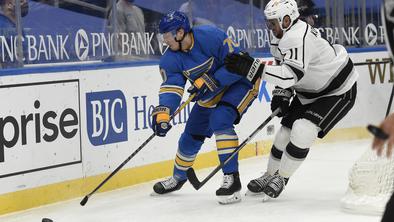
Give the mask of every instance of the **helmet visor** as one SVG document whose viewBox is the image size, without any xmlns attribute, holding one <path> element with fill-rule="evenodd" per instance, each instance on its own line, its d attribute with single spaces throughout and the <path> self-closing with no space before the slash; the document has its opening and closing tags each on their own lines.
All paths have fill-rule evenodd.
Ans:
<svg viewBox="0 0 394 222">
<path fill-rule="evenodd" d="M 176 35 L 176 31 L 169 31 L 171 32 L 162 33 L 158 33 L 157 37 L 160 43 L 165 44 L 169 41 L 175 39 Z"/>
</svg>

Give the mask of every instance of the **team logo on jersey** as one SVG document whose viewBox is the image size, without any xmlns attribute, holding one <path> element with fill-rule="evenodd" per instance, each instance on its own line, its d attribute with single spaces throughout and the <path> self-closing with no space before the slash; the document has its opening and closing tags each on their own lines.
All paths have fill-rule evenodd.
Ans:
<svg viewBox="0 0 394 222">
<path fill-rule="evenodd" d="M 109 91 L 86 93 L 87 126 L 89 141 L 96 146 L 124 141 L 128 141 L 127 128 L 127 108 L 124 94 L 119 90 L 112 90 L 114 91 Z"/>
<path fill-rule="evenodd" d="M 83 29 L 79 29 L 75 37 L 75 48 L 76 56 L 77 56 L 79 60 L 86 60 L 87 57 L 89 52 L 89 41 L 88 36 L 85 30 Z"/>
<path fill-rule="evenodd" d="M 375 25 L 371 23 L 369 23 L 366 27 L 364 32 L 364 36 L 368 45 L 375 45 L 377 41 L 378 37 L 378 33 L 377 29 Z"/>
<path fill-rule="evenodd" d="M 193 81 L 198 78 L 202 76 L 205 73 L 209 73 L 207 72 L 211 69 L 214 62 L 214 57 L 211 57 L 199 65 L 196 66 L 187 70 L 183 71 L 183 75 L 187 78 L 192 80 Z"/>
</svg>

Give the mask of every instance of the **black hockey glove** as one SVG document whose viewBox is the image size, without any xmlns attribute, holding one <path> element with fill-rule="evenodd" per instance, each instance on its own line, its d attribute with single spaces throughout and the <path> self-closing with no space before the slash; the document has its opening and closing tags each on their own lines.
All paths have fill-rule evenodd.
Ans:
<svg viewBox="0 0 394 222">
<path fill-rule="evenodd" d="M 271 108 L 272 112 L 279 108 L 281 109 L 280 113 L 278 113 L 277 117 L 283 117 L 287 113 L 289 109 L 290 99 L 293 95 L 293 93 L 291 89 L 283 89 L 279 87 L 275 87 L 275 88 L 272 92 L 273 97 L 271 103 Z"/>
<path fill-rule="evenodd" d="M 231 72 L 245 77 L 253 84 L 260 78 L 261 78 L 262 74 L 263 74 L 265 65 L 263 63 L 262 64 L 260 59 L 255 59 L 252 57 L 246 52 L 240 52 L 240 54 L 233 53 L 229 54 L 225 57 L 224 62 L 225 65 L 227 70 Z"/>
<path fill-rule="evenodd" d="M 187 92 L 191 93 L 189 94 L 195 94 L 196 92 L 196 96 L 190 101 L 194 102 L 199 100 L 204 94 L 204 93 L 208 91 L 208 90 L 212 92 L 218 89 L 218 84 L 214 78 L 206 74 L 203 74 L 200 78 L 196 79 L 192 85 L 188 88 Z"/>
<path fill-rule="evenodd" d="M 152 113 L 152 129 L 157 136 L 161 137 L 165 137 L 167 133 L 172 127 L 170 123 L 170 110 L 168 107 L 164 106 L 158 106 L 156 107 L 155 107 Z"/>
</svg>

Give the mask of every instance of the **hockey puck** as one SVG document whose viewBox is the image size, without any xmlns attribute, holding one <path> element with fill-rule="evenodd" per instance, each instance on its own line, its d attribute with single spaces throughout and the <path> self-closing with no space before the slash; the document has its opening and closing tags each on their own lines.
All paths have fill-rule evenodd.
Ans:
<svg viewBox="0 0 394 222">
<path fill-rule="evenodd" d="M 42 222 L 52 222 L 54 221 L 48 218 L 44 218 L 43 217 Z"/>
<path fill-rule="evenodd" d="M 368 125 L 367 127 L 368 131 L 374 135 L 376 137 L 380 139 L 385 140 L 389 138 L 388 134 L 386 134 L 383 130 L 378 127 L 372 125 Z"/>
</svg>

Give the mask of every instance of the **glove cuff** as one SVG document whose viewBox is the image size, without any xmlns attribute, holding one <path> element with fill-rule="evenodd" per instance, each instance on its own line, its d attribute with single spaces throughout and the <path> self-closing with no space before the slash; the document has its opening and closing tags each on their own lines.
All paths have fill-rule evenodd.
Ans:
<svg viewBox="0 0 394 222">
<path fill-rule="evenodd" d="M 156 116 L 156 121 L 157 123 L 168 122 L 170 121 L 170 109 L 168 107 L 164 106 L 158 106 L 153 109 L 152 116 Z"/>
<path fill-rule="evenodd" d="M 246 77 L 250 82 L 254 83 L 258 80 L 257 79 L 261 77 L 265 70 L 265 66 L 260 59 L 256 58 L 255 58 L 252 63 L 248 73 L 247 73 Z"/>
</svg>

